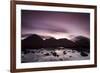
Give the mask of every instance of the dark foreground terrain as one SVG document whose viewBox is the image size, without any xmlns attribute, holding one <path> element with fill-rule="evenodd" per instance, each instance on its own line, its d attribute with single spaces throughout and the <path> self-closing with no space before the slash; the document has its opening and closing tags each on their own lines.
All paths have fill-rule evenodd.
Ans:
<svg viewBox="0 0 100 73">
<path fill-rule="evenodd" d="M 39 62 L 54 61 L 62 61 L 77 60 L 86 60 L 90 58 L 90 54 L 89 56 L 90 50 L 90 39 L 83 36 L 79 36 L 74 38 L 74 40 L 70 40 L 66 38 L 54 39 L 56 38 L 51 37 L 47 39 L 43 40 L 43 38 L 41 38 L 41 36 L 34 34 L 27 37 L 28 38 L 23 39 L 21 43 L 22 43 L 21 48 L 22 48 L 21 51 L 21 61 L 22 63 L 33 62 Z"/>
<path fill-rule="evenodd" d="M 52 49 L 45 49 L 41 48 L 43 49 L 27 49 L 26 51 L 22 51 L 21 56 L 21 61 L 22 63 L 37 62 L 41 62 L 56 61 L 65 61 L 80 60 L 86 60 L 90 59 L 90 55 L 89 52 L 80 52 L 75 50 L 67 49 L 69 48 L 58 49 L 60 48 Z"/>
</svg>

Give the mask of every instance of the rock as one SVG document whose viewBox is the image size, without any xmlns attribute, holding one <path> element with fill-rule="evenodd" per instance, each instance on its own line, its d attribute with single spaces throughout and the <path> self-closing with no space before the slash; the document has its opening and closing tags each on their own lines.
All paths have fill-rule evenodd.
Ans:
<svg viewBox="0 0 100 73">
<path fill-rule="evenodd" d="M 30 51 L 25 50 L 24 53 L 25 54 L 30 53 Z"/>
<path fill-rule="evenodd" d="M 67 55 L 66 51 L 63 51 L 64 56 L 66 53 Z"/>
<path fill-rule="evenodd" d="M 72 52 L 70 50 L 67 52 Z"/>
<path fill-rule="evenodd" d="M 63 61 L 63 59 L 58 59 L 61 61 Z"/>
<path fill-rule="evenodd" d="M 40 53 L 43 54 L 43 52 Z"/>
<path fill-rule="evenodd" d="M 52 55 L 56 57 L 60 57 L 59 56 L 56 52 L 51 52 Z"/>
<path fill-rule="evenodd" d="M 71 58 L 73 56 L 68 56 Z"/>
<path fill-rule="evenodd" d="M 31 53 L 35 53 L 33 50 Z"/>
<path fill-rule="evenodd" d="M 75 50 L 72 50 L 72 53 L 75 53 Z"/>
<path fill-rule="evenodd" d="M 51 54 L 47 53 L 43 55 L 48 56 Z"/>
<path fill-rule="evenodd" d="M 88 56 L 89 55 L 84 52 L 81 52 L 80 55 L 86 57 L 84 56 Z"/>
</svg>

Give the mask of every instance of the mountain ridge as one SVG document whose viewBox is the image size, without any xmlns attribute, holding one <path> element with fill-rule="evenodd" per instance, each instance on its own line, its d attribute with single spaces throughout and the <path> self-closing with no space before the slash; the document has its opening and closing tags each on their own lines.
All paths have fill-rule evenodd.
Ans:
<svg viewBox="0 0 100 73">
<path fill-rule="evenodd" d="M 34 49 L 47 48 L 56 48 L 61 47 L 75 49 L 77 50 L 77 48 L 80 48 L 78 49 L 79 51 L 83 49 L 79 49 L 82 48 L 86 48 L 88 51 L 90 48 L 90 39 L 83 36 L 80 36 L 76 37 L 76 41 L 74 43 L 73 41 L 66 38 L 62 38 L 58 39 L 51 37 L 47 39 L 43 40 L 43 38 L 40 38 L 42 37 L 36 34 L 33 34 L 31 35 L 25 39 L 21 40 L 21 44 L 22 44 L 21 48 L 24 49 Z"/>
</svg>

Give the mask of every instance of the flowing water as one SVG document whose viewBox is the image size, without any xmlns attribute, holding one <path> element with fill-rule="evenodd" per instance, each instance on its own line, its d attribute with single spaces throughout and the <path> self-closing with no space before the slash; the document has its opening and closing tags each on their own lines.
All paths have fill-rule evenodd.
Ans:
<svg viewBox="0 0 100 73">
<path fill-rule="evenodd" d="M 28 49 L 24 51 L 21 52 L 21 61 L 22 63 L 35 62 L 42 62 L 57 61 L 65 61 L 80 60 L 89 60 L 90 58 L 90 54 L 86 52 L 84 53 L 87 55 L 83 56 L 80 54 L 82 53 L 75 50 L 72 50 L 68 48 L 60 49 L 54 49 L 48 48 L 50 49 L 46 48 L 45 49 L 43 48 L 40 49 Z"/>
</svg>

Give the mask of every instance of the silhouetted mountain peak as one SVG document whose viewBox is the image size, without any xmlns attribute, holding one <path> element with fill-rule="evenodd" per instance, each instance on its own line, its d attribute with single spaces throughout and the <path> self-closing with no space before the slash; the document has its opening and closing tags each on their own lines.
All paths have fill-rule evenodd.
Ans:
<svg viewBox="0 0 100 73">
<path fill-rule="evenodd" d="M 55 38 L 51 36 L 46 36 L 40 35 L 40 37 L 44 40 L 52 38 Z"/>
<path fill-rule="evenodd" d="M 78 46 L 80 48 L 88 49 L 89 51 L 90 47 L 90 39 L 86 37 L 82 36 L 78 36 L 76 37 L 75 38 L 75 42 Z"/>
<path fill-rule="evenodd" d="M 56 40 L 56 39 L 52 37 L 47 39 L 45 40 Z"/>
<path fill-rule="evenodd" d="M 40 37 L 42 36 L 35 34 L 34 34 L 30 35 L 30 36 L 23 40 L 22 40 L 21 44 L 22 42 L 22 49 L 34 49 L 47 48 L 54 48 L 61 47 L 75 49 L 80 51 L 81 50 L 79 49 L 84 50 L 89 51 L 90 45 L 90 39 L 86 37 L 82 36 L 78 36 L 74 38 L 76 39 L 73 43 L 73 41 L 66 38 L 62 38 L 58 39 L 51 37 L 47 39 L 43 40 L 44 39 Z M 76 48 L 80 48 L 78 49 Z"/>
<path fill-rule="evenodd" d="M 57 40 L 63 40 L 64 42 L 64 40 L 68 41 L 72 41 L 66 38 L 61 38 Z"/>
<path fill-rule="evenodd" d="M 74 38 L 77 40 L 81 40 L 88 39 L 88 40 L 90 39 L 84 36 L 78 36 Z"/>
<path fill-rule="evenodd" d="M 39 35 L 33 34 L 29 36 L 24 40 L 36 40 L 34 39 L 42 40 L 42 39 Z"/>
</svg>

